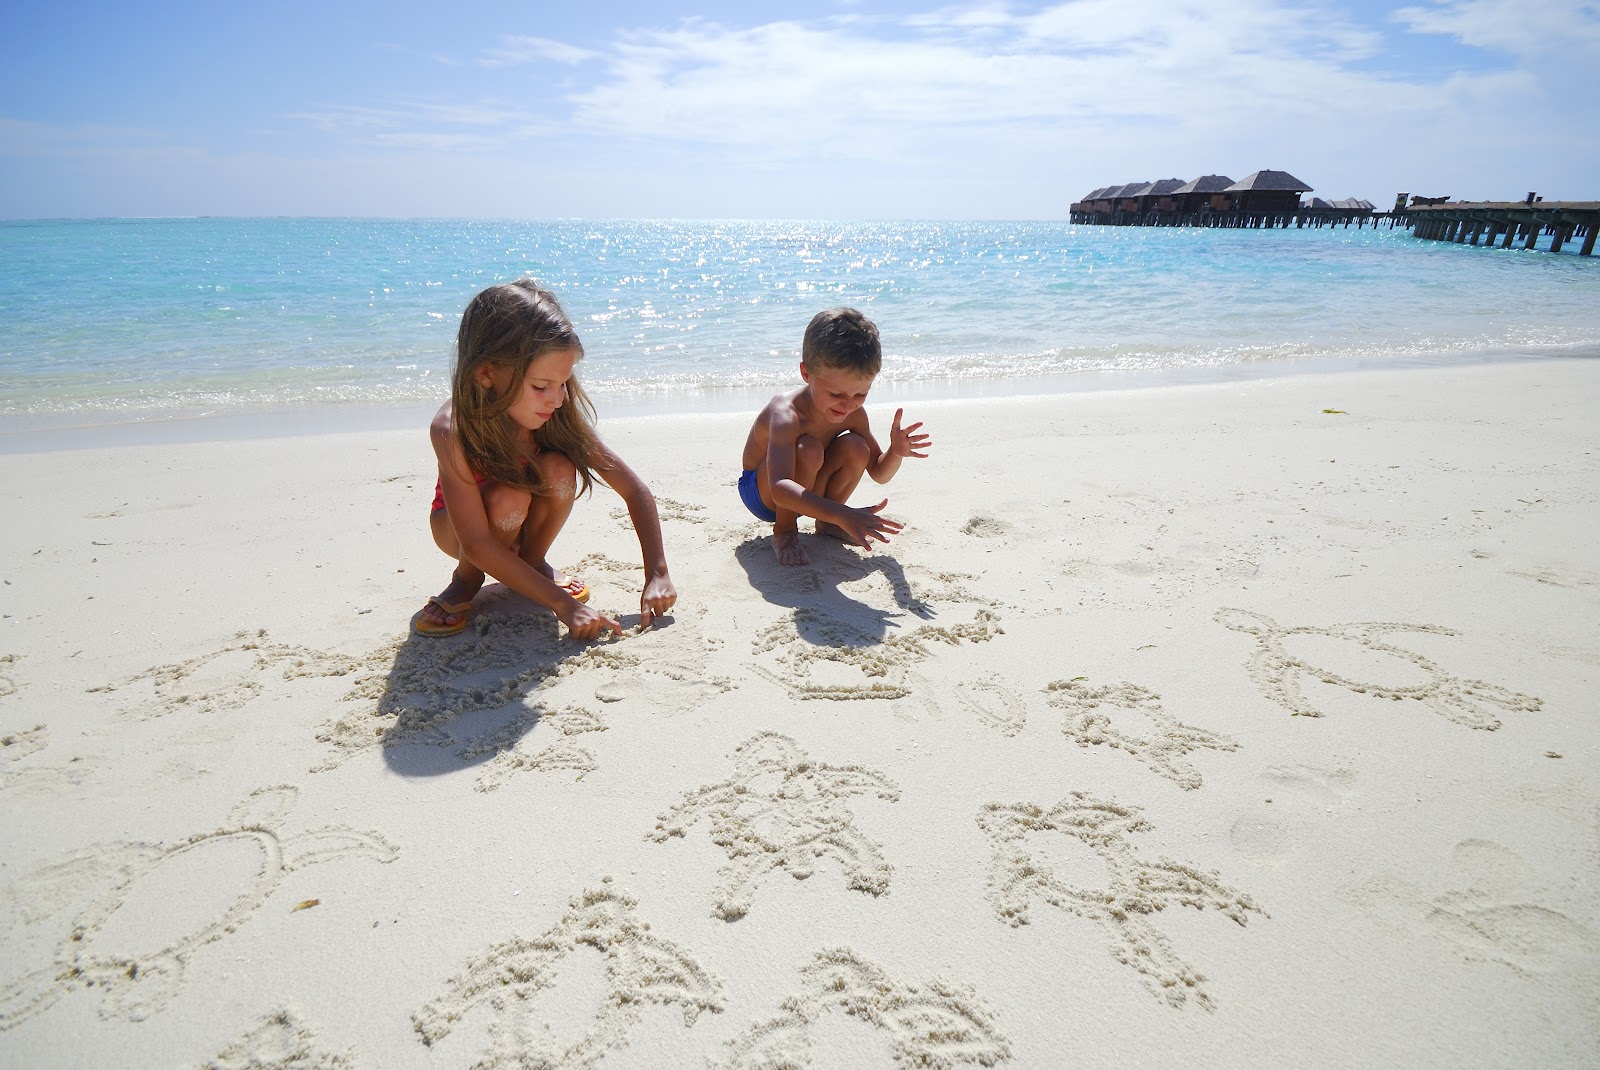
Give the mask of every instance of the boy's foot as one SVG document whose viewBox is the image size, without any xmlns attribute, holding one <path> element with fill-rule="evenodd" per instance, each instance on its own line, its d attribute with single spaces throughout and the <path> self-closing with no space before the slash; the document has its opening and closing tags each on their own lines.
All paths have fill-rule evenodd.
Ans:
<svg viewBox="0 0 1600 1070">
<path fill-rule="evenodd" d="M 798 530 L 780 531 L 775 530 L 772 537 L 775 554 L 780 564 L 788 566 L 802 566 L 810 564 L 810 558 L 800 541 Z"/>
<path fill-rule="evenodd" d="M 840 540 L 844 542 L 854 544 L 847 532 L 842 528 L 831 523 L 818 521 L 815 527 L 815 534 Z"/>
</svg>

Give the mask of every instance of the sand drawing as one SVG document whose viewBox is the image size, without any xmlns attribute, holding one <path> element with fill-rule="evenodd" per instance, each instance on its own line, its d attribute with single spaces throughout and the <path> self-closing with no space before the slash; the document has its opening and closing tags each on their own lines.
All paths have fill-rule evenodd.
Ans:
<svg viewBox="0 0 1600 1070">
<path fill-rule="evenodd" d="M 480 771 L 474 790 L 485 792 L 496 790 L 512 775 L 519 772 L 569 772 L 585 774 L 599 767 L 589 751 L 570 742 L 570 737 L 586 733 L 607 731 L 607 727 L 596 713 L 577 706 L 570 706 L 560 710 L 542 713 L 526 708 L 517 719 L 499 729 L 485 733 L 461 748 L 457 755 L 466 761 L 474 761 L 487 755 L 491 756 Z M 553 730 L 558 736 L 551 744 L 531 755 L 522 744 L 535 725 Z"/>
<path fill-rule="evenodd" d="M 329 771 L 368 747 L 419 744 L 456 749 L 459 756 L 503 749 L 508 731 L 529 727 L 541 715 L 536 711 L 519 715 L 513 725 L 489 730 L 484 739 L 463 738 L 451 723 L 464 714 L 505 708 L 579 671 L 634 668 L 640 659 L 624 650 L 625 640 L 584 646 L 563 639 L 558 622 L 548 613 L 481 614 L 474 628 L 451 640 L 414 640 L 398 645 L 385 667 L 361 674 L 344 697 L 354 708 L 323 726 L 316 738 L 333 751 L 313 772 Z"/>
<path fill-rule="evenodd" d="M 208 714 L 242 707 L 265 689 L 259 677 L 271 669 L 280 669 L 284 680 L 309 677 L 336 677 L 360 673 L 393 647 L 360 658 L 330 653 L 296 645 L 272 642 L 265 631 L 239 632 L 217 650 L 171 664 L 152 667 L 111 683 L 89 688 L 88 693 L 113 693 L 128 690 L 144 692 L 146 684 L 148 693 L 123 710 L 124 714 L 142 717 L 161 717 L 183 709 Z"/>
<path fill-rule="evenodd" d="M 655 499 L 659 517 L 662 521 L 685 522 L 698 525 L 704 523 L 706 519 L 704 505 L 682 502 L 662 496 Z M 619 507 L 608 512 L 611 519 L 618 522 L 625 530 L 632 531 L 633 527 L 631 518 L 626 508 Z"/>
<path fill-rule="evenodd" d="M 1188 791 L 1201 787 L 1202 775 L 1185 757 L 1196 750 L 1237 751 L 1239 744 L 1233 738 L 1181 723 L 1164 710 L 1159 694 L 1128 682 L 1092 688 L 1082 681 L 1054 681 L 1047 685 L 1048 703 L 1064 712 L 1063 733 L 1083 747 L 1103 745 L 1119 749 Z M 1148 735 L 1133 736 L 1118 729 L 1103 707 L 1138 712 L 1151 723 Z"/>
<path fill-rule="evenodd" d="M 956 683 L 952 689 L 958 701 L 983 723 L 1007 736 L 1014 736 L 1021 732 L 1027 721 L 1027 708 L 1011 687 L 996 681 L 986 680 Z M 933 689 L 927 689 L 926 694 L 931 694 Z"/>
<path fill-rule="evenodd" d="M 570 901 L 566 915 L 553 927 L 535 939 L 514 938 L 493 946 L 446 983 L 444 992 L 411 1016 L 416 1033 L 429 1048 L 439 1045 L 479 1004 L 487 1004 L 494 1018 L 489 1025 L 490 1049 L 474 1066 L 474 1070 L 552 1070 L 592 1066 L 609 1051 L 628 1047 L 632 1030 L 648 1004 L 680 1007 L 686 1026 L 692 1026 L 702 1011 L 721 1012 L 724 1002 L 722 982 L 699 965 L 684 949 L 652 932 L 650 923 L 639 918 L 637 900 L 613 888 L 610 876 L 597 888 L 589 889 Z M 608 990 L 588 1032 L 565 1048 L 554 1041 L 549 1024 L 532 1020 L 531 1001 L 558 982 L 561 962 L 584 945 L 603 955 Z"/>
<path fill-rule="evenodd" d="M 1379 875 L 1343 892 L 1342 898 L 1367 911 L 1376 921 L 1406 931 L 1426 931 L 1450 945 L 1468 962 L 1487 962 L 1506 967 L 1526 979 L 1563 971 L 1593 979 L 1595 958 L 1600 957 L 1600 935 L 1560 911 L 1534 901 L 1526 886 L 1526 863 L 1516 853 L 1490 840 L 1466 839 L 1457 844 L 1452 854 L 1461 887 L 1433 895 L 1397 878 Z"/>
<path fill-rule="evenodd" d="M 377 834 L 338 824 L 286 836 L 279 829 L 299 798 L 296 788 L 285 785 L 257 789 L 231 811 L 226 826 L 173 844 L 118 842 L 87 847 L 63 861 L 42 867 L 25 880 L 25 921 L 45 919 L 70 892 L 88 883 L 110 885 L 73 920 L 48 967 L 0 990 L 0 1032 L 40 1013 L 74 988 L 94 989 L 102 995 L 101 1017 L 139 1021 L 163 1009 L 182 986 L 189 960 L 201 948 L 232 933 L 262 907 L 290 872 L 319 863 L 364 857 L 385 864 L 397 857 L 397 849 Z M 160 872 L 170 864 L 179 875 L 215 865 L 224 873 L 242 846 L 255 858 L 255 871 L 220 914 L 196 918 L 203 910 L 185 906 L 185 897 L 203 893 L 193 882 Z M 159 946 L 138 946 L 138 940 L 160 940 Z M 132 918 L 118 914 L 131 903 Z"/>
<path fill-rule="evenodd" d="M 43 724 L 39 724 L 30 729 L 23 730 L 0 737 L 0 755 L 8 762 L 15 762 L 46 747 L 48 743 L 48 728 Z"/>
<path fill-rule="evenodd" d="M 0 736 L 0 756 L 6 763 L 0 766 L 0 791 L 23 789 L 36 791 L 80 784 L 91 777 L 87 766 L 73 766 L 81 760 L 74 756 L 66 766 L 30 766 L 15 769 L 11 765 L 48 747 L 49 731 L 46 725 L 41 724 L 28 729 Z"/>
<path fill-rule="evenodd" d="M 878 896 L 887 892 L 892 869 L 878 846 L 856 829 L 854 815 L 842 800 L 870 792 L 889 803 L 899 800 L 899 788 L 883 774 L 855 765 L 833 767 L 810 758 L 790 737 L 763 731 L 736 747 L 734 777 L 690 792 L 676 806 L 660 816 L 648 839 L 658 843 L 682 836 L 702 818 L 710 818 L 710 839 L 727 853 L 730 863 L 719 871 L 713 914 L 728 921 L 745 916 L 751 906 L 756 886 L 764 874 L 781 868 L 798 880 L 812 876 L 817 858 L 830 855 L 842 867 L 848 888 Z"/>
<path fill-rule="evenodd" d="M 1537 712 L 1543 700 L 1479 680 L 1467 680 L 1452 676 L 1427 657 L 1384 642 L 1382 637 L 1398 631 L 1454 637 L 1459 631 L 1432 625 L 1385 622 L 1360 622 L 1323 627 L 1309 626 L 1285 627 L 1264 614 L 1242 609 L 1222 608 L 1213 618 L 1229 629 L 1254 636 L 1258 645 L 1246 667 L 1248 674 L 1264 696 L 1298 716 L 1323 717 L 1302 694 L 1301 675 L 1379 699 L 1419 701 L 1448 720 L 1477 729 L 1496 730 L 1502 723 L 1489 707 L 1516 712 Z M 1295 656 L 1285 647 L 1284 639 L 1302 634 L 1349 641 L 1365 649 L 1402 660 L 1426 676 L 1426 682 L 1415 686 L 1395 686 L 1354 680 Z"/>
<path fill-rule="evenodd" d="M 781 1002 L 781 1014 L 755 1025 L 729 1043 L 729 1056 L 718 1065 L 727 1070 L 798 1070 L 811 1065 L 812 1029 L 823 1014 L 834 1008 L 890 1034 L 896 1064 L 903 1067 L 945 1068 L 966 1065 L 993 1066 L 1010 1058 L 1010 1041 L 998 1026 L 996 1015 L 971 989 L 938 978 L 921 987 L 898 981 L 877 965 L 864 960 L 847 948 L 821 950 L 802 970 L 802 990 Z"/>
<path fill-rule="evenodd" d="M 1177 1008 L 1191 999 L 1208 1010 L 1213 1006 L 1202 974 L 1182 960 L 1150 919 L 1170 905 L 1220 912 L 1243 927 L 1250 912 L 1266 915 L 1251 899 L 1223 885 L 1215 874 L 1165 859 L 1146 861 L 1138 858 L 1125 837 L 1152 828 L 1136 808 L 1074 792 L 1049 809 L 1031 803 L 987 804 L 976 819 L 990 841 L 992 852 L 988 897 L 1002 920 L 1013 926 L 1028 924 L 1034 898 L 1100 925 L 1114 958 L 1140 973 L 1147 988 Z M 1077 888 L 1058 878 L 1048 864 L 1025 847 L 1028 835 L 1053 831 L 1080 841 L 1103 861 L 1108 883 L 1104 888 Z"/>
<path fill-rule="evenodd" d="M 11 671 L 19 659 L 15 654 L 0 655 L 0 698 L 4 698 L 17 693 L 18 687 L 11 676 Z"/>
<path fill-rule="evenodd" d="M 212 1059 L 192 1070 L 353 1070 L 356 1064 L 353 1049 L 337 1052 L 324 1049 L 318 1036 L 292 1010 L 282 1008 L 263 1018 L 258 1025 L 228 1045 Z"/>
<path fill-rule="evenodd" d="M 829 619 L 807 608 L 796 609 L 791 620 L 778 622 L 759 632 L 751 647 L 756 655 L 776 653 L 777 672 L 758 665 L 755 670 L 783 687 L 795 699 L 897 699 L 913 693 L 907 672 L 931 655 L 930 644 L 939 643 L 952 646 L 986 641 L 1003 632 L 991 610 L 979 609 L 970 623 L 951 625 L 924 625 L 879 639 L 874 634 L 847 622 Z M 811 672 L 818 665 L 851 669 L 857 678 L 848 682 L 814 682 Z M 802 639 L 803 629 L 811 640 Z"/>
</svg>

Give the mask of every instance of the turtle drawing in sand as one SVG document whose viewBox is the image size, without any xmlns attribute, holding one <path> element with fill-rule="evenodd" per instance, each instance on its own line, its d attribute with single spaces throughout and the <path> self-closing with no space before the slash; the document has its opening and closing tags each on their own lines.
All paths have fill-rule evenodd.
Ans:
<svg viewBox="0 0 1600 1070">
<path fill-rule="evenodd" d="M 182 987 L 189 960 L 197 950 L 237 930 L 265 904 L 289 874 L 308 865 L 360 857 L 386 863 L 397 858 L 397 849 L 377 834 L 336 825 L 284 835 L 280 827 L 299 797 L 290 785 L 258 789 L 233 808 L 224 827 L 174 843 L 110 843 L 85 848 L 62 862 L 41 867 L 22 883 L 24 896 L 39 904 L 57 903 L 74 888 L 88 884 L 106 887 L 74 920 L 61 938 L 50 965 L 0 989 L 0 1032 L 43 1012 L 72 989 L 95 989 L 103 995 L 102 1018 L 139 1021 L 163 1009 Z M 187 872 L 234 872 L 241 847 L 254 854 L 255 875 L 240 882 L 231 901 L 219 910 L 185 902 L 186 892 L 197 901 L 206 890 L 200 883 L 156 875 L 171 866 L 179 876 Z M 24 911 L 25 920 L 37 921 L 55 912 L 47 906 Z M 137 946 L 140 936 L 157 946 Z"/>
</svg>

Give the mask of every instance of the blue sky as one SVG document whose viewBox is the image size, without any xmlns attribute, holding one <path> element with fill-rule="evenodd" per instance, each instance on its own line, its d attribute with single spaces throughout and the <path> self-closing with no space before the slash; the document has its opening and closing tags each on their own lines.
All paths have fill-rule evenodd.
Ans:
<svg viewBox="0 0 1600 1070">
<path fill-rule="evenodd" d="M 1417 0 L 1413 3 L 1284 4 L 1275 0 L 1078 0 L 1069 3 L 735 2 L 427 3 L 40 3 L 21 0 L 0 7 L 0 218 L 163 215 L 307 215 L 553 217 L 1055 218 L 1091 187 L 1155 178 L 1287 169 L 1328 197 L 1361 196 L 1387 206 L 1396 191 L 1478 198 L 1600 198 L 1600 154 L 1592 127 L 1600 100 L 1600 0 Z"/>
</svg>

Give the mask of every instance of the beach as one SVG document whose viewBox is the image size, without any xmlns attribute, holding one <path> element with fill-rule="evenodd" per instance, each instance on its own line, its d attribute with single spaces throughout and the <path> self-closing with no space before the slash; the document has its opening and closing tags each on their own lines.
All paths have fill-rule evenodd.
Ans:
<svg viewBox="0 0 1600 1070">
<path fill-rule="evenodd" d="M 639 633 L 640 550 L 619 499 L 602 486 L 577 506 L 553 553 L 629 631 L 600 644 L 567 640 L 550 614 L 490 584 L 459 637 L 413 638 L 406 622 L 449 577 L 425 524 L 436 472 L 424 428 L 0 453 L 7 523 L 0 530 L 0 803 L 0 1062 L 15 1067 L 946 1067 L 1585 1067 L 1600 1046 L 1600 484 L 1600 361 L 1582 358 L 1302 375 L 1146 389 L 919 402 L 906 411 L 934 436 L 932 456 L 856 493 L 908 526 L 878 553 L 808 537 L 812 566 L 782 569 L 733 487 L 750 413 L 603 418 L 600 432 L 655 491 L 679 601 L 671 617 Z"/>
</svg>

